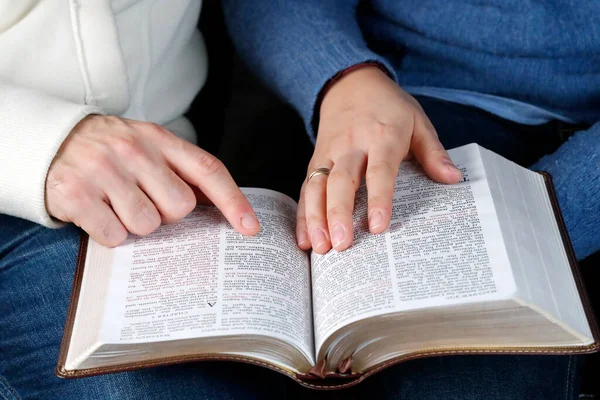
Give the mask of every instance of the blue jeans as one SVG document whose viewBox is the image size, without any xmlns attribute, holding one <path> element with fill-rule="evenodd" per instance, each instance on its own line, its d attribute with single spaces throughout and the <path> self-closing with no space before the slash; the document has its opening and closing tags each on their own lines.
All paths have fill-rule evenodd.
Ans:
<svg viewBox="0 0 600 400">
<path fill-rule="evenodd" d="M 316 392 L 303 388 L 288 378 L 266 369 L 248 365 L 214 362 L 185 364 L 79 379 L 66 380 L 55 377 L 54 373 L 68 305 L 75 265 L 80 231 L 74 225 L 54 231 L 18 218 L 0 215 L 0 399 L 125 399 L 206 399 L 297 398 L 310 396 L 314 398 L 435 399 L 572 399 L 577 397 L 580 356 L 461 356 L 432 358 L 412 361 L 393 367 L 370 378 L 356 387 L 338 392 Z M 444 143 L 449 147 L 470 142 L 469 132 L 488 132 L 481 144 L 523 163 L 534 162 L 536 156 L 527 150 L 529 143 L 539 143 L 538 128 L 521 127 L 531 133 L 516 132 L 517 127 L 475 110 L 442 102 L 421 100 L 423 105 L 437 128 Z"/>
</svg>

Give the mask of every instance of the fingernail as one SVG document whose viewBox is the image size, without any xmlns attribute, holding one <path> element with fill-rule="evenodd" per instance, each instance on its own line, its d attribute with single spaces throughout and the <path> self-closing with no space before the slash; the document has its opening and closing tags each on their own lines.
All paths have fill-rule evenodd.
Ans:
<svg viewBox="0 0 600 400">
<path fill-rule="evenodd" d="M 327 241 L 327 237 L 322 229 L 315 229 L 312 233 L 311 237 L 313 250 L 314 249 L 319 247 Z"/>
<path fill-rule="evenodd" d="M 299 246 L 301 246 L 307 243 L 308 241 L 308 235 L 306 231 L 307 230 L 301 229 L 297 234 L 297 241 Z"/>
<path fill-rule="evenodd" d="M 340 224 L 338 224 L 334 229 L 332 233 L 332 237 L 333 247 L 337 247 L 345 241 L 346 237 L 346 230 L 344 226 Z"/>
<path fill-rule="evenodd" d="M 253 230 L 259 227 L 259 222 L 255 215 L 250 213 L 248 213 L 243 216 L 241 220 L 242 227 L 246 229 Z"/>
<path fill-rule="evenodd" d="M 369 226 L 372 230 L 377 228 L 382 225 L 383 221 L 383 216 L 381 212 L 379 211 L 374 211 L 371 215 L 369 219 Z"/>
</svg>

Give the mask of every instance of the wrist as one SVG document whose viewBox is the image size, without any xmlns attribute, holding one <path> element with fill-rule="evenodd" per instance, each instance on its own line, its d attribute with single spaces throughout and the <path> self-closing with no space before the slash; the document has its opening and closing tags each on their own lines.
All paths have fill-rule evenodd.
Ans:
<svg viewBox="0 0 600 400">
<path fill-rule="evenodd" d="M 367 80 L 370 76 L 377 75 L 381 76 L 384 75 L 389 77 L 390 75 L 386 68 L 381 64 L 374 62 L 370 62 L 366 63 L 357 64 L 339 72 L 327 82 L 319 94 L 319 98 L 317 104 L 319 107 L 334 87 L 339 87 L 342 82 L 355 81 L 359 81 L 366 78 Z"/>
<path fill-rule="evenodd" d="M 390 84 L 396 84 L 384 71 L 376 67 L 366 67 L 351 71 L 343 76 L 327 89 L 318 108 L 319 116 L 323 116 L 334 112 L 341 107 L 350 102 L 357 101 L 361 102 L 379 93 L 380 89 Z"/>
<path fill-rule="evenodd" d="M 328 96 L 333 87 L 338 86 L 341 81 L 359 81 L 370 75 L 382 75 L 388 78 L 391 78 L 391 74 L 385 66 L 377 62 L 363 62 L 365 63 L 356 64 L 339 72 L 330 79 L 323 87 L 319 93 L 315 103 L 312 121 L 313 131 L 317 133 L 322 106 L 326 97 L 331 97 L 333 96 Z"/>
</svg>

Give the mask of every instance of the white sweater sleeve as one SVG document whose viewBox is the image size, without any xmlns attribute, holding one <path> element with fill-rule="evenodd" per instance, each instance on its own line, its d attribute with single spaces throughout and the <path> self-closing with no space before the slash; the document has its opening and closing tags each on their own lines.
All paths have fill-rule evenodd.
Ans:
<svg viewBox="0 0 600 400">
<path fill-rule="evenodd" d="M 60 146 L 75 125 L 88 114 L 103 114 L 102 110 L 96 107 L 73 103 L 44 93 L 0 81 L 0 213 L 23 218 L 50 227 L 57 227 L 62 225 L 48 215 L 45 204 L 45 182 L 49 167 Z"/>
</svg>

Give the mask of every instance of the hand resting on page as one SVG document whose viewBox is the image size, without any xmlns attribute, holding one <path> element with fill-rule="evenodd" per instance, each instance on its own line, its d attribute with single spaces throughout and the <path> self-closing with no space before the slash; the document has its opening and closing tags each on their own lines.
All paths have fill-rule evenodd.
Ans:
<svg viewBox="0 0 600 400">
<path fill-rule="evenodd" d="M 369 228 L 372 233 L 380 233 L 386 230 L 390 221 L 395 181 L 401 161 L 413 155 L 433 180 L 449 184 L 458 182 L 461 178 L 461 173 L 454 165 L 440 142 L 433 126 L 416 100 L 402 89 L 379 68 L 371 66 L 352 71 L 333 84 L 326 93 L 321 104 L 317 141 L 307 174 L 318 168 L 331 168 L 329 176 L 323 175 L 315 176 L 303 184 L 298 210 L 297 235 L 298 245 L 303 249 L 312 249 L 321 255 L 333 248 L 341 252 L 353 244 L 352 219 L 355 193 L 365 175 L 368 194 L 368 210 Z"/>
<path fill-rule="evenodd" d="M 60 148 L 50 167 L 46 182 L 46 206 L 51 216 L 65 222 L 72 222 L 86 231 L 95 240 L 101 244 L 110 247 L 118 245 L 126 239 L 128 232 L 139 235 L 147 235 L 159 227 L 161 223 L 171 223 L 182 219 L 195 208 L 197 201 L 204 202 L 210 201 L 220 209 L 234 228 L 243 234 L 252 235 L 259 231 L 259 223 L 249 203 L 234 181 L 225 167 L 216 157 L 175 135 L 157 124 L 129 120 L 110 116 L 90 115 L 83 119 L 71 132 Z"/>
</svg>

